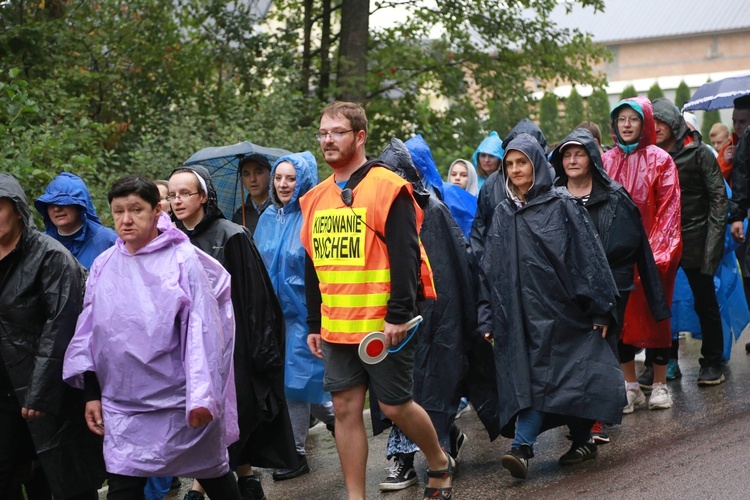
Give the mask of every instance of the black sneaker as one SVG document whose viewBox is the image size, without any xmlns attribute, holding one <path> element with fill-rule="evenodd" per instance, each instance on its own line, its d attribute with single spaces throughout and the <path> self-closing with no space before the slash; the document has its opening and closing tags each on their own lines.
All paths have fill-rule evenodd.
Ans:
<svg viewBox="0 0 750 500">
<path fill-rule="evenodd" d="M 389 474 L 385 481 L 379 484 L 380 491 L 394 491 L 404 489 L 412 485 L 417 483 L 417 475 L 413 464 L 414 456 L 413 452 L 408 454 L 398 454 L 389 470 Z"/>
<path fill-rule="evenodd" d="M 238 486 L 242 500 L 267 500 L 261 484 L 260 478 L 254 475 L 238 478 Z"/>
<path fill-rule="evenodd" d="M 449 436 L 450 444 L 450 451 L 449 453 L 454 460 L 454 461 L 458 463 L 461 454 L 464 447 L 468 440 L 466 434 L 462 432 L 455 426 L 455 432 L 452 428 Z"/>
<path fill-rule="evenodd" d="M 189 490 L 185 495 L 183 500 L 204 500 L 205 498 L 204 494 L 194 490 Z"/>
<path fill-rule="evenodd" d="M 590 459 L 596 458 L 597 454 L 597 446 L 592 440 L 591 442 L 579 444 L 574 443 L 571 447 L 569 451 L 559 458 L 559 465 L 570 465 L 577 464 Z"/>
<path fill-rule="evenodd" d="M 646 366 L 643 372 L 638 376 L 637 381 L 639 385 L 642 390 L 652 390 L 653 386 L 654 376 L 654 372 L 653 365 L 649 366 Z"/>
<path fill-rule="evenodd" d="M 298 467 L 293 469 L 278 469 L 271 475 L 275 481 L 281 481 L 295 478 L 302 475 L 309 473 L 310 469 L 306 459 L 307 456 L 298 454 Z"/>
<path fill-rule="evenodd" d="M 502 456 L 501 459 L 502 466 L 509 471 L 512 477 L 520 479 L 524 479 L 527 477 L 528 467 L 528 460 L 534 456 L 532 447 L 529 445 L 520 445 L 519 447 L 513 448 Z"/>
<path fill-rule="evenodd" d="M 724 382 L 725 378 L 722 371 L 720 367 L 712 366 L 705 366 L 700 368 L 699 375 L 697 381 L 698 385 L 703 386 L 717 385 Z"/>
</svg>

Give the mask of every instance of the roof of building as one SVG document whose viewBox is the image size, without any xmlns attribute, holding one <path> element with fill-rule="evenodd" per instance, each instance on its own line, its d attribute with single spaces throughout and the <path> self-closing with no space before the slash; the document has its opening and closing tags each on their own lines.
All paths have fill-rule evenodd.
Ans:
<svg viewBox="0 0 750 500">
<path fill-rule="evenodd" d="M 582 7 L 578 4 L 573 5 L 571 12 L 566 14 L 566 2 L 562 2 L 551 14 L 550 20 L 565 28 L 577 28 L 581 31 L 591 33 L 595 42 L 610 43 L 660 38 L 677 37 L 698 34 L 750 30 L 750 0 L 605 0 L 605 12 L 596 12 L 590 7 Z"/>
</svg>

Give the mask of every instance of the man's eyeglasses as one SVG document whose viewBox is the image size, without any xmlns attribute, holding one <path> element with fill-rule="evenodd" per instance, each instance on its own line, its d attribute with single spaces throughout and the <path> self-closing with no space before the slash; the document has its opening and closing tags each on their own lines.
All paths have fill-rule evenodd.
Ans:
<svg viewBox="0 0 750 500">
<path fill-rule="evenodd" d="M 320 131 L 314 135 L 318 142 L 322 142 L 329 137 L 335 141 L 340 140 L 344 134 L 355 131 L 351 128 L 350 130 L 340 131 Z"/>
<path fill-rule="evenodd" d="M 170 202 L 174 200 L 181 200 L 184 198 L 188 198 L 194 195 L 197 195 L 201 193 L 199 192 L 195 192 L 193 193 L 186 193 L 172 194 L 165 197 L 165 200 L 170 201 Z"/>
</svg>

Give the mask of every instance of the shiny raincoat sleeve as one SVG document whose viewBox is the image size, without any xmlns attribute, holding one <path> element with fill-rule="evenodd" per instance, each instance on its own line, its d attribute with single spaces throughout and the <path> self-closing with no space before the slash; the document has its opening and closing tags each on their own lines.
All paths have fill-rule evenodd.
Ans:
<svg viewBox="0 0 750 500">
<path fill-rule="evenodd" d="M 655 223 L 652 227 L 648 238 L 650 242 L 655 262 L 661 274 L 664 275 L 674 262 L 679 261 L 681 254 L 682 243 L 681 232 L 681 213 L 680 190 L 678 174 L 676 167 L 671 157 L 665 155 L 653 159 L 658 174 L 655 187 L 656 191 L 656 207 L 654 219 Z"/>
<path fill-rule="evenodd" d="M 231 345 L 233 330 L 225 331 L 229 326 L 222 318 L 217 297 L 201 264 L 197 259 L 188 259 L 183 263 L 184 269 L 181 280 L 181 285 L 190 299 L 181 312 L 181 325 L 184 350 L 183 365 L 186 376 L 186 423 L 191 410 L 202 407 L 209 410 L 214 417 L 219 416 L 226 395 L 227 371 L 225 357 L 227 345 Z M 232 305 L 228 296 L 229 279 L 227 275 L 225 290 L 226 295 L 222 298 L 222 303 Z M 231 311 L 225 311 L 224 315 L 231 315 Z"/>
<path fill-rule="evenodd" d="M 706 239 L 701 268 L 701 273 L 713 276 L 714 275 L 723 256 L 724 244 L 724 236 L 726 227 L 728 203 L 724 181 L 718 163 L 713 155 L 707 147 L 701 147 L 698 153 L 700 157 L 699 163 L 704 181 L 707 196 L 709 200 L 709 210 L 707 221 Z"/>
<path fill-rule="evenodd" d="M 45 270 L 41 274 L 44 303 L 50 315 L 43 327 L 35 354 L 34 367 L 29 382 L 23 407 L 58 415 L 63 404 L 64 386 L 59 383 L 66 350 L 74 333 L 77 316 L 81 310 L 83 297 L 83 273 L 72 257 L 61 252 L 50 253 L 50 257 L 45 263 Z"/>
</svg>

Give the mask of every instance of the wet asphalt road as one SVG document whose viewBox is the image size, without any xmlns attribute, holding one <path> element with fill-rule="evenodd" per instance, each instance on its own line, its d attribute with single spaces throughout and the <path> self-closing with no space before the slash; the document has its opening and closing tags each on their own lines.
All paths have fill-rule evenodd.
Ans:
<svg viewBox="0 0 750 500">
<path fill-rule="evenodd" d="M 634 414 L 624 416 L 623 423 L 606 429 L 613 442 L 599 447 L 598 458 L 574 466 L 560 467 L 556 460 L 571 446 L 562 428 L 549 431 L 541 436 L 535 448 L 535 458 L 530 461 L 529 478 L 524 481 L 514 480 L 501 466 L 500 457 L 510 445 L 510 440 L 499 438 L 491 444 L 473 411 L 456 421 L 469 439 L 462 455 L 458 474 L 455 479 L 454 498 L 475 499 L 497 499 L 522 497 L 563 499 L 570 498 L 750 498 L 750 355 L 745 354 L 744 343 L 750 339 L 747 329 L 734 349 L 726 372 L 727 382 L 715 387 L 703 388 L 696 385 L 700 342 L 689 338 L 681 340 L 680 361 L 683 378 L 668 383 L 675 403 L 672 409 L 657 411 L 638 408 Z M 311 430 L 308 440 L 308 459 L 312 472 L 299 478 L 276 483 L 271 477 L 272 470 L 259 470 L 267 499 L 343 499 L 346 493 L 334 441 L 322 424 Z M 419 453 L 416 462 L 420 479 L 419 484 L 398 492 L 380 493 L 377 484 L 386 477 L 388 465 L 384 457 L 387 434 L 369 438 L 367 498 L 389 500 L 419 499 L 426 483 L 426 463 Z M 189 486 L 185 479 L 182 490 L 169 493 L 168 499 L 182 499 Z"/>
</svg>

